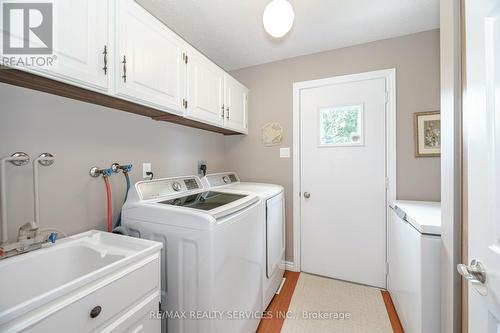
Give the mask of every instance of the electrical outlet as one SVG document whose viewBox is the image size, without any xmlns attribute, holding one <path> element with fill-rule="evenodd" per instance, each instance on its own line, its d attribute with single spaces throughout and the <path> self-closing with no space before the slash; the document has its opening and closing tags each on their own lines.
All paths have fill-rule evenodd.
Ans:
<svg viewBox="0 0 500 333">
<path fill-rule="evenodd" d="M 143 176 L 141 177 L 145 178 L 149 178 L 151 177 L 147 175 L 147 173 L 152 171 L 152 168 L 151 163 L 143 163 Z"/>
<path fill-rule="evenodd" d="M 202 177 L 204 176 L 202 169 L 201 171 L 201 166 L 204 165 L 208 168 L 207 162 L 202 160 L 199 160 L 198 162 L 198 166 L 197 171 L 199 176 Z"/>
</svg>

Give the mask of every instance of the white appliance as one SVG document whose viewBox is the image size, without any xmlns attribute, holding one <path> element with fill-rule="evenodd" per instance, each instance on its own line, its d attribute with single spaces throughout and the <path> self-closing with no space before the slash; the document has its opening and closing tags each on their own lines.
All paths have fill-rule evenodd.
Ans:
<svg viewBox="0 0 500 333">
<path fill-rule="evenodd" d="M 390 205 L 392 209 L 389 220 L 388 229 L 388 261 L 389 265 L 388 280 L 388 288 L 405 332 L 410 333 L 440 333 L 440 287 L 441 211 L 439 202 L 403 201 L 395 201 Z"/>
<path fill-rule="evenodd" d="M 263 226 L 260 222 L 260 200 L 255 194 L 239 191 L 210 190 L 203 186 L 201 180 L 196 176 L 140 181 L 131 190 L 122 211 L 123 224 L 133 236 L 162 242 L 164 246 L 162 257 L 162 309 L 166 311 L 168 332 L 183 333 L 254 333 L 259 323 L 259 318 L 253 314 L 262 310 L 262 260 L 264 248 Z"/>
<path fill-rule="evenodd" d="M 241 182 L 237 174 L 233 172 L 226 172 L 224 173 L 209 174 L 202 178 L 204 185 L 214 190 L 222 189 L 226 191 L 246 191 L 254 193 L 260 197 L 262 201 L 261 210 L 262 221 L 265 226 L 265 253 L 263 281 L 264 279 L 263 308 L 267 308 L 273 297 L 283 282 L 284 269 L 285 241 L 285 217 L 284 194 L 284 188 L 279 185 L 261 183 Z"/>
</svg>

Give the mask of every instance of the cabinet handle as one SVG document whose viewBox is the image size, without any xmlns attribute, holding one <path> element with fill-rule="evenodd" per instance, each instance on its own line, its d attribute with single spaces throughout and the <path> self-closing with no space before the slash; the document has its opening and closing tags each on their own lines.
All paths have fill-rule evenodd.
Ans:
<svg viewBox="0 0 500 333">
<path fill-rule="evenodd" d="M 225 112 L 224 109 L 225 111 L 225 106 L 223 105 L 222 104 L 221 111 L 221 117 L 223 120 L 225 116 Z"/>
<path fill-rule="evenodd" d="M 127 75 L 126 68 L 127 60 L 126 62 L 126 57 L 124 54 L 122 63 L 123 65 L 123 73 L 122 77 L 125 83 L 126 83 Z"/>
<path fill-rule="evenodd" d="M 100 306 L 95 306 L 90 312 L 90 316 L 91 318 L 95 318 L 98 317 L 102 310 L 102 307 Z"/>
<path fill-rule="evenodd" d="M 102 68 L 104 72 L 105 75 L 107 75 L 108 66 L 107 65 L 108 60 L 107 57 L 108 54 L 107 47 L 105 44 L 103 52 L 102 55 L 103 53 L 104 63 L 104 67 Z"/>
<path fill-rule="evenodd" d="M 230 108 L 228 105 L 226 108 L 226 117 L 229 121 L 230 117 Z"/>
</svg>

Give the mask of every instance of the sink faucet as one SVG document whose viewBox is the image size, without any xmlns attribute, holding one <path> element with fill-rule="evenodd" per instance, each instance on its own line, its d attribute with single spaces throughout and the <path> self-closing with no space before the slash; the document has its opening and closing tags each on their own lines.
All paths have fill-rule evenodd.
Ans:
<svg viewBox="0 0 500 333">
<path fill-rule="evenodd" d="M 9 162 L 15 166 L 23 166 L 29 164 L 30 158 L 26 153 L 22 152 L 17 152 L 9 156 L 0 159 L 0 195 L 1 229 L 1 238 L 0 245 L 4 245 L 8 243 L 7 226 L 7 215 L 6 192 L 6 178 L 5 173 L 6 163 Z"/>
<path fill-rule="evenodd" d="M 18 233 L 17 241 L 16 242 L 4 244 L 0 246 L 0 259 L 4 259 L 9 257 L 34 250 L 39 249 L 45 244 L 51 244 L 55 243 L 57 236 L 56 232 L 41 232 L 34 221 L 26 223 L 19 228 Z"/>
<path fill-rule="evenodd" d="M 29 156 L 23 153 L 16 153 L 11 156 L 0 160 L 0 180 L 1 186 L 0 197 L 2 212 L 2 240 L 0 243 L 0 259 L 2 259 L 41 248 L 44 244 L 51 243 L 55 243 L 57 234 L 54 232 L 42 232 L 39 228 L 39 211 L 38 176 L 38 165 L 49 166 L 53 164 L 54 160 L 54 156 L 48 153 L 43 153 L 33 161 L 33 184 L 34 206 L 34 220 L 23 225 L 19 228 L 18 233 L 17 241 L 12 243 L 8 242 L 7 233 L 6 193 L 5 192 L 5 162 L 8 161 L 17 166 L 25 165 L 29 163 Z"/>
</svg>

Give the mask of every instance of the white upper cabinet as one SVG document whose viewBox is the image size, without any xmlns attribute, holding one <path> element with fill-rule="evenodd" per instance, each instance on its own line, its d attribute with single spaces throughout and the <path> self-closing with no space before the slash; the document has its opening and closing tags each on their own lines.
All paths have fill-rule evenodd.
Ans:
<svg viewBox="0 0 500 333">
<path fill-rule="evenodd" d="M 186 97 L 187 105 L 185 117 L 217 126 L 223 126 L 224 73 L 224 71 L 196 50 L 190 48 L 188 53 L 187 66 L 187 90 Z"/>
<path fill-rule="evenodd" d="M 115 81 L 116 94 L 139 103 L 148 105 L 166 111 L 182 114 L 183 110 L 183 97 L 185 93 L 185 75 L 186 68 L 183 58 L 184 49 L 187 45 L 163 24 L 132 0 L 121 0 L 116 2 L 116 28 Z"/>
<path fill-rule="evenodd" d="M 212 127 L 208 130 L 224 133 L 248 133 L 248 89 L 177 35 L 164 24 L 133 0 L 52 0 L 52 20 L 53 24 L 52 47 L 52 53 L 43 40 L 31 33 L 28 40 L 25 36 L 24 19 L 28 16 L 23 8 L 9 8 L 9 15 L 11 30 L 8 36 L 10 51 L 4 51 L 4 38 L 0 38 L 0 59 L 0 63 L 69 84 L 181 116 L 196 121 L 224 129 L 220 131 Z M 27 41 L 38 49 L 47 49 L 49 54 L 42 54 L 43 66 L 36 64 L 30 65 L 11 59 L 25 59 L 22 52 L 27 46 Z M 183 121 L 187 126 L 200 127 L 192 122 Z M 16 58 L 14 51 L 20 51 Z M 11 27 L 22 27 L 16 30 Z"/>
<path fill-rule="evenodd" d="M 232 77 L 226 74 L 224 78 L 225 84 L 225 99 L 224 106 L 225 104 L 224 117 L 224 127 L 242 133 L 248 133 L 247 121 L 248 109 L 248 89 L 241 84 Z"/>
<path fill-rule="evenodd" d="M 108 88 L 109 50 L 110 50 L 108 28 L 109 19 L 108 0 L 53 0 L 53 58 L 52 65 L 41 67 L 34 66 L 29 69 L 41 72 L 52 77 L 61 79 L 66 82 L 106 92 Z"/>
</svg>

